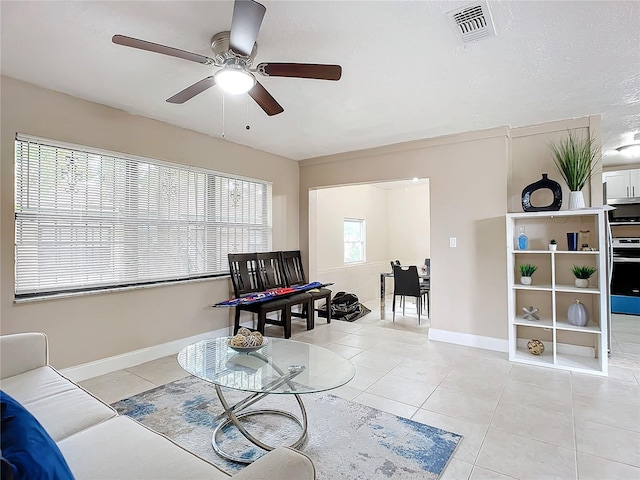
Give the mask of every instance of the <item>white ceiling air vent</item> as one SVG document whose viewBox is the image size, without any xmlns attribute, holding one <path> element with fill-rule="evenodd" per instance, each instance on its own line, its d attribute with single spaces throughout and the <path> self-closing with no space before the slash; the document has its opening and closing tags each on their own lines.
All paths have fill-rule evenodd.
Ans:
<svg viewBox="0 0 640 480">
<path fill-rule="evenodd" d="M 485 37 L 496 35 L 495 29 L 489 8 L 487 2 L 478 2 L 447 13 L 457 33 L 465 43 L 475 41 Z"/>
</svg>

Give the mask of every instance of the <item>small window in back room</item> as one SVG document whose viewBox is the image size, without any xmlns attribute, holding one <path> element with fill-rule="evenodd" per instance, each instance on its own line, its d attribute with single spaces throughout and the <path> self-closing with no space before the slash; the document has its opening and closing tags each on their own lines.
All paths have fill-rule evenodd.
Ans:
<svg viewBox="0 0 640 480">
<path fill-rule="evenodd" d="M 344 218 L 344 262 L 348 263 L 365 262 L 365 257 L 366 246 L 365 243 L 365 219 L 360 219 Z"/>
</svg>

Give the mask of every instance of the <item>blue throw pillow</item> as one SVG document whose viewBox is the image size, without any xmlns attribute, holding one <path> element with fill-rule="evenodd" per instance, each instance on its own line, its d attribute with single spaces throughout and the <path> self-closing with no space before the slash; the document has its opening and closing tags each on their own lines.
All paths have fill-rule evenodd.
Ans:
<svg viewBox="0 0 640 480">
<path fill-rule="evenodd" d="M 1 467 L 3 479 L 24 480 L 73 480 L 73 476 L 65 460 L 56 444 L 33 415 L 28 412 L 20 403 L 4 392 L 0 390 L 0 410 L 1 418 L 0 431 Z"/>
</svg>

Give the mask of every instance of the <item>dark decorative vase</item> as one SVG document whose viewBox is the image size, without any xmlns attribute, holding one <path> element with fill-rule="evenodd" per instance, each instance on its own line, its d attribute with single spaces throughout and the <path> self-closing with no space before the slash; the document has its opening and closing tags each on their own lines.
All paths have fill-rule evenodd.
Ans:
<svg viewBox="0 0 640 480">
<path fill-rule="evenodd" d="M 549 211 L 559 211 L 562 204 L 562 190 L 560 184 L 548 178 L 548 173 L 542 173 L 542 179 L 525 187 L 522 193 L 522 207 L 524 212 Z M 544 206 L 535 206 L 531 204 L 531 197 L 534 192 L 541 189 L 549 189 L 553 194 L 553 201 L 551 204 Z"/>
</svg>

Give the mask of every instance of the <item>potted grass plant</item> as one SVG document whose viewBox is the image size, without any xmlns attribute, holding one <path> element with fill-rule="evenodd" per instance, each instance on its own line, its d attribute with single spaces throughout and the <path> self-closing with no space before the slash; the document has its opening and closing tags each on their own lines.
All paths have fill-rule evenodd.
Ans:
<svg viewBox="0 0 640 480">
<path fill-rule="evenodd" d="M 549 145 L 553 154 L 553 160 L 560 173 L 570 190 L 569 210 L 573 210 L 586 207 L 582 190 L 594 174 L 600 159 L 600 154 L 599 149 L 593 137 L 582 139 L 578 138 L 571 130 L 566 138 L 556 143 L 552 143 Z"/>
<path fill-rule="evenodd" d="M 597 269 L 593 267 L 589 266 L 578 266 L 574 265 L 572 268 L 572 272 L 576 278 L 575 279 L 575 284 L 577 287 L 584 288 L 588 287 L 589 283 L 589 278 L 595 273 Z"/>
<path fill-rule="evenodd" d="M 532 281 L 532 277 L 533 273 L 537 270 L 537 266 L 530 264 L 521 264 L 518 266 L 521 276 L 520 283 L 524 285 L 531 285 Z"/>
</svg>

